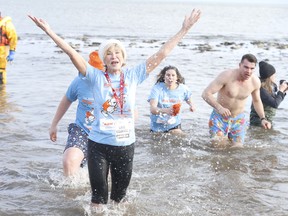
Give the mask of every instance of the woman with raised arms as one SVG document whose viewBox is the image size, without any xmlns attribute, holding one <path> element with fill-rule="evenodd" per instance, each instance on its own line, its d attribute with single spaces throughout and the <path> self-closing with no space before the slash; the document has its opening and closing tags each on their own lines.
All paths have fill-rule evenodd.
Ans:
<svg viewBox="0 0 288 216">
<path fill-rule="evenodd" d="M 28 15 L 35 23 L 39 27 L 69 56 L 73 64 L 80 73 L 80 77 L 87 79 L 93 93 L 95 107 L 94 108 L 95 122 L 94 120 L 88 139 L 88 165 L 89 175 L 92 192 L 92 197 L 91 201 L 94 206 L 99 206 L 108 202 L 108 182 L 107 177 L 110 169 L 112 185 L 110 199 L 117 203 L 124 199 L 132 174 L 135 138 L 134 119 L 135 97 L 137 86 L 145 80 L 148 76 L 168 55 L 172 50 L 198 20 L 200 17 L 201 11 L 193 9 L 191 13 L 186 16 L 179 31 L 166 42 L 162 46 L 157 52 L 144 61 L 132 68 L 122 68 L 126 63 L 127 56 L 125 48 L 119 40 L 111 39 L 103 42 L 99 48 L 99 55 L 106 68 L 102 71 L 89 65 L 83 57 L 52 30 L 47 22 L 31 15 Z"/>
</svg>

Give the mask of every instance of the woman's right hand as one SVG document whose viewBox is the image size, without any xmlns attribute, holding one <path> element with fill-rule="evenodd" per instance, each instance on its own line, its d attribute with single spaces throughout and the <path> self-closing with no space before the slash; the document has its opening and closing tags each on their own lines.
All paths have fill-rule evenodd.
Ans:
<svg viewBox="0 0 288 216">
<path fill-rule="evenodd" d="M 40 28 L 44 31 L 47 32 L 48 29 L 50 29 L 50 27 L 48 23 L 42 19 L 36 17 L 31 15 L 28 15 L 29 18 Z"/>
<path fill-rule="evenodd" d="M 54 142 L 56 142 L 57 138 L 57 126 L 51 126 L 49 130 L 50 140 Z"/>
</svg>

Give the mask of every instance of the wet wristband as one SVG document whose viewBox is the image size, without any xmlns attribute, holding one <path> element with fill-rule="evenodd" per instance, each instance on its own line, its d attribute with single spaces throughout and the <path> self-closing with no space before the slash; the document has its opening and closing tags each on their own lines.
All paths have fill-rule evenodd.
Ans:
<svg viewBox="0 0 288 216">
<path fill-rule="evenodd" d="M 262 120 L 268 120 L 264 117 L 260 119 L 262 123 Z"/>
</svg>

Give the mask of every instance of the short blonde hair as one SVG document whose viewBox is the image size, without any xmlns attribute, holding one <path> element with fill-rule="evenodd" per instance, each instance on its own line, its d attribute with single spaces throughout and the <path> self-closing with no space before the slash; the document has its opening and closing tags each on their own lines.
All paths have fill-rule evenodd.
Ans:
<svg viewBox="0 0 288 216">
<path fill-rule="evenodd" d="M 102 61 L 103 62 L 109 48 L 114 45 L 115 46 L 119 47 L 121 49 L 124 61 L 125 62 L 126 62 L 127 54 L 125 48 L 122 43 L 118 40 L 114 39 L 110 39 L 110 40 L 105 41 L 100 44 L 98 52 L 99 52 L 99 56 Z"/>
</svg>

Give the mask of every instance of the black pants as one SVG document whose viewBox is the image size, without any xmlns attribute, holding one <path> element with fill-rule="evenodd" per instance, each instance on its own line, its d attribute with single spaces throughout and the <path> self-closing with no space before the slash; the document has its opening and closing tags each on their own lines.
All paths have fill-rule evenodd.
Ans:
<svg viewBox="0 0 288 216">
<path fill-rule="evenodd" d="M 126 194 L 127 189 L 131 179 L 133 166 L 134 148 L 134 143 L 128 146 L 114 146 L 103 144 L 97 143 L 91 140 L 88 140 L 88 156 L 87 154 L 88 164 L 89 176 L 92 192 L 92 203 L 107 204 L 108 200 L 108 177 L 109 169 L 110 167 L 111 179 L 112 183 L 110 199 L 119 202 L 123 199 Z"/>
<path fill-rule="evenodd" d="M 174 127 L 170 129 L 164 131 L 162 132 L 167 133 L 171 131 L 171 130 L 178 129 L 182 129 L 181 126 L 181 124 L 180 124 L 178 125 L 177 125 Z M 155 132 L 157 131 L 150 130 L 150 132 Z M 159 131 L 158 130 L 158 132 L 159 132 Z"/>
<path fill-rule="evenodd" d="M 0 84 L 4 84 L 4 80 L 2 79 L 4 79 L 3 74 L 2 70 L 1 72 L 0 70 Z"/>
</svg>

